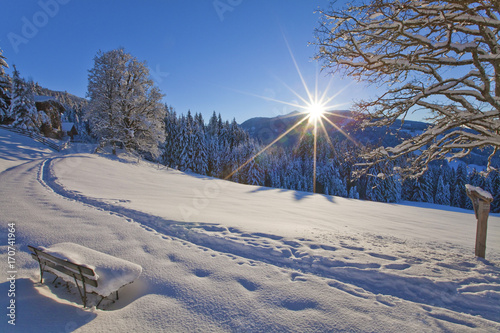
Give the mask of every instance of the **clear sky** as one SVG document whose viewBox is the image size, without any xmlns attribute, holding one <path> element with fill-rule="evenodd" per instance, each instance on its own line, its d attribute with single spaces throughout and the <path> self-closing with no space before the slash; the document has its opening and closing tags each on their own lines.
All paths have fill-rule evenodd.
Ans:
<svg viewBox="0 0 500 333">
<path fill-rule="evenodd" d="M 368 95 L 370 89 L 345 79 L 333 78 L 320 70 L 319 64 L 312 60 L 317 49 L 309 43 L 314 41 L 314 30 L 317 25 L 319 14 L 314 12 L 319 8 L 328 8 L 328 0 L 146 0 L 139 1 L 121 0 L 87 0 L 2 1 L 0 17 L 0 46 L 9 65 L 15 64 L 23 77 L 30 78 L 53 90 L 67 91 L 81 97 L 86 95 L 89 69 L 93 67 L 93 59 L 98 50 L 107 51 L 121 47 L 142 61 L 146 61 L 156 84 L 165 95 L 164 101 L 174 107 L 178 113 L 201 112 L 207 121 L 213 110 L 222 114 L 223 119 L 235 118 L 239 123 L 256 116 L 271 117 L 291 112 L 297 108 L 258 97 L 262 96 L 290 103 L 299 101 L 289 88 L 303 96 L 306 94 L 292 57 L 292 52 L 307 84 L 313 91 L 317 74 L 320 91 L 324 90 L 332 79 L 328 96 L 342 92 L 331 102 L 342 104 L 338 109 L 348 109 L 352 100 Z"/>
</svg>

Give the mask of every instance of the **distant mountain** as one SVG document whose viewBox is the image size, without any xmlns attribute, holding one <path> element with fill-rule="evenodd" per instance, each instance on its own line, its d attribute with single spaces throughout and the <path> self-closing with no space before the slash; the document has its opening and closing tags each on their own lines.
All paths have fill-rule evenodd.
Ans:
<svg viewBox="0 0 500 333">
<path fill-rule="evenodd" d="M 340 140 L 347 139 L 345 133 L 354 140 L 364 145 L 370 144 L 376 146 L 395 146 L 400 143 L 405 139 L 421 134 L 430 124 L 425 122 L 407 120 L 403 122 L 398 120 L 390 126 L 386 127 L 375 127 L 362 130 L 359 127 L 359 122 L 356 118 L 356 113 L 346 110 L 337 110 L 328 112 L 326 117 L 336 126 L 333 126 L 323 119 L 323 121 L 326 130 L 331 137 Z M 295 111 L 287 115 L 268 118 L 262 117 L 252 118 L 239 125 L 248 132 L 250 136 L 258 140 L 263 144 L 266 145 L 272 142 L 306 116 L 306 115 L 297 111 Z M 306 120 L 281 139 L 276 143 L 285 147 L 295 147 L 297 144 L 304 130 L 311 131 L 308 121 Z M 486 166 L 492 149 L 488 147 L 483 149 L 476 148 L 467 156 L 460 160 L 469 165 Z M 495 156 L 492 161 L 494 165 L 500 166 L 500 156 Z M 319 135 L 323 135 L 323 130 L 319 128 L 318 131 Z"/>
<path fill-rule="evenodd" d="M 373 128 L 360 130 L 356 119 L 356 114 L 348 110 L 335 110 L 326 113 L 325 117 L 330 121 L 322 120 L 325 129 L 331 137 L 337 137 L 341 140 L 345 137 L 344 133 L 349 135 L 353 139 L 364 144 L 369 143 L 379 145 L 393 146 L 400 142 L 402 138 L 409 137 L 421 133 L 428 125 L 427 123 L 415 121 L 396 122 L 391 126 L 387 128 Z M 303 119 L 306 115 L 297 111 L 295 111 L 287 115 L 268 118 L 262 117 L 252 118 L 242 123 L 241 127 L 247 131 L 251 136 L 266 145 L 272 142 Z M 292 146 L 296 145 L 303 132 L 308 130 L 310 126 L 309 121 L 306 120 L 277 142 L 285 146 Z M 318 132 L 321 136 L 324 132 L 322 128 L 318 128 Z"/>
</svg>

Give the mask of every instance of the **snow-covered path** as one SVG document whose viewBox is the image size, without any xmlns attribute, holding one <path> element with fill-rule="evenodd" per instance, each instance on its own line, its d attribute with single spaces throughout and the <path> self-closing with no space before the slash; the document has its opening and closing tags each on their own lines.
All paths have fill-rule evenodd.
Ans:
<svg viewBox="0 0 500 333">
<path fill-rule="evenodd" d="M 16 327 L 8 326 L 6 318 L 0 322 L 0 332 L 63 332 L 75 330 L 85 332 L 109 331 L 113 332 L 154 331 L 188 332 L 197 331 L 293 331 L 298 332 L 321 331 L 373 331 L 398 332 L 402 330 L 418 332 L 455 331 L 500 331 L 500 279 L 498 266 L 469 257 L 461 258 L 462 248 L 458 246 L 450 252 L 448 247 L 434 244 L 424 250 L 416 244 L 402 242 L 398 239 L 367 234 L 340 233 L 326 238 L 324 243 L 309 237 L 299 238 L 267 231 L 247 233 L 228 224 L 188 223 L 151 213 L 149 205 L 137 209 L 137 197 L 131 197 L 129 202 L 115 195 L 112 201 L 107 197 L 112 181 L 95 183 L 93 187 L 102 189 L 102 196 L 89 195 L 87 187 L 76 189 L 66 185 L 60 167 L 70 167 L 73 171 L 93 164 L 100 169 L 111 168 L 120 175 L 125 164 L 87 155 L 54 156 L 50 152 L 38 150 L 35 156 L 28 149 L 8 161 L 0 148 L 0 175 L 0 237 L 7 239 L 7 223 L 16 222 L 16 240 L 19 250 L 16 256 L 18 275 L 16 287 L 17 316 Z M 118 302 L 108 306 L 107 311 L 81 308 L 76 295 L 72 295 L 64 288 L 37 284 L 38 266 L 28 255 L 27 244 L 46 246 L 63 241 L 72 242 L 140 264 L 144 270 L 138 281 L 124 289 Z M 152 180 L 146 175 L 128 174 L 137 186 L 153 186 Z M 4 276 L 0 285 L 2 300 L 7 293 L 8 285 Z M 185 179 L 179 182 L 205 181 L 184 175 L 172 175 Z M 1 246 L 0 261 L 7 263 L 6 246 Z M 115 194 L 128 192 L 116 183 Z M 221 220 L 238 218 L 221 214 Z M 26 138 L 12 138 L 26 145 Z M 87 160 L 89 164 L 81 163 L 78 158 Z M 485 319 L 470 314 L 481 314 Z"/>
</svg>

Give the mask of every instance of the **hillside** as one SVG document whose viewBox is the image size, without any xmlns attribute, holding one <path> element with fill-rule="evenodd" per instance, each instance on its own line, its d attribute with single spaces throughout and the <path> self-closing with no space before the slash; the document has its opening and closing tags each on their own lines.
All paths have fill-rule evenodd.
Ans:
<svg viewBox="0 0 500 333">
<path fill-rule="evenodd" d="M 328 121 L 323 121 L 324 126 L 330 136 L 342 139 L 346 138 L 339 132 L 338 128 L 349 134 L 356 140 L 364 144 L 370 143 L 373 144 L 394 145 L 397 141 L 398 136 L 406 137 L 420 133 L 429 125 L 424 122 L 412 121 L 398 121 L 389 128 L 371 129 L 360 131 L 358 127 L 358 122 L 354 120 L 356 115 L 352 112 L 348 110 L 334 110 L 325 114 L 325 117 L 337 127 L 332 126 Z M 260 117 L 252 118 L 242 123 L 241 127 L 247 131 L 251 136 L 259 140 L 264 144 L 268 144 L 273 141 L 306 116 L 296 111 L 287 115 L 283 115 L 274 117 Z M 289 133 L 286 137 L 279 141 L 283 146 L 290 147 L 296 145 L 304 129 L 309 125 L 306 120 Z"/>
<path fill-rule="evenodd" d="M 489 222 L 487 260 L 476 259 L 473 255 L 475 220 L 471 211 L 447 211 L 436 205 L 423 207 L 376 203 L 308 193 L 242 185 L 164 168 L 123 155 L 113 158 L 105 155 L 87 154 L 92 148 L 77 144 L 62 154 L 55 154 L 29 139 L 0 129 L 0 203 L 3 238 L 7 223 L 16 222 L 17 322 L 14 330 L 4 319 L 0 324 L 1 332 L 112 331 L 184 332 L 271 331 L 275 332 L 346 331 L 397 332 L 500 331 L 500 216 L 491 216 Z M 37 264 L 28 254 L 27 245 L 48 246 L 60 242 L 73 242 L 141 265 L 144 271 L 138 280 L 120 292 L 120 300 L 101 309 L 82 309 L 76 289 L 59 288 L 55 285 L 37 283 L 39 276 Z M 7 294 L 9 284 L 5 275 L 0 285 L 1 292 Z M 7 263 L 7 247 L 2 245 L 1 260 Z"/>
<path fill-rule="evenodd" d="M 32 89 L 35 95 L 44 96 L 48 96 L 53 97 L 67 109 L 71 109 L 76 111 L 80 111 L 88 102 L 85 98 L 82 98 L 67 92 L 68 91 L 57 91 L 42 87 L 37 83 L 32 83 Z"/>
</svg>

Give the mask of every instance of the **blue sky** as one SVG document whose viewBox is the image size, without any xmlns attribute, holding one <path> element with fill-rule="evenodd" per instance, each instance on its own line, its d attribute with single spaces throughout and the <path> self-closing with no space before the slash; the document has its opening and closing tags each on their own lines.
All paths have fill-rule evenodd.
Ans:
<svg viewBox="0 0 500 333">
<path fill-rule="evenodd" d="M 262 96 L 290 103 L 298 102 L 297 98 L 286 86 L 306 97 L 305 91 L 289 50 L 291 50 L 307 84 L 313 91 L 317 74 L 320 91 L 324 90 L 331 79 L 328 96 L 341 92 L 331 103 L 343 104 L 338 109 L 348 109 L 353 99 L 368 97 L 370 89 L 346 79 L 334 78 L 320 71 L 319 65 L 312 60 L 317 49 L 309 43 L 314 41 L 314 29 L 317 25 L 318 15 L 315 10 L 328 7 L 329 0 L 207 0 L 119 1 L 39 0 L 33 1 L 3 1 L 0 17 L 0 46 L 9 65 L 15 64 L 23 77 L 31 78 L 47 88 L 69 92 L 84 98 L 87 90 L 88 71 L 93 65 L 93 59 L 98 50 L 106 51 L 121 47 L 142 61 L 146 61 L 157 85 L 165 95 L 164 101 L 174 107 L 178 113 L 201 112 L 207 120 L 213 111 L 220 112 L 225 120 L 235 118 L 239 123 L 256 116 L 272 117 L 290 112 L 297 108 L 258 97 Z"/>
</svg>

